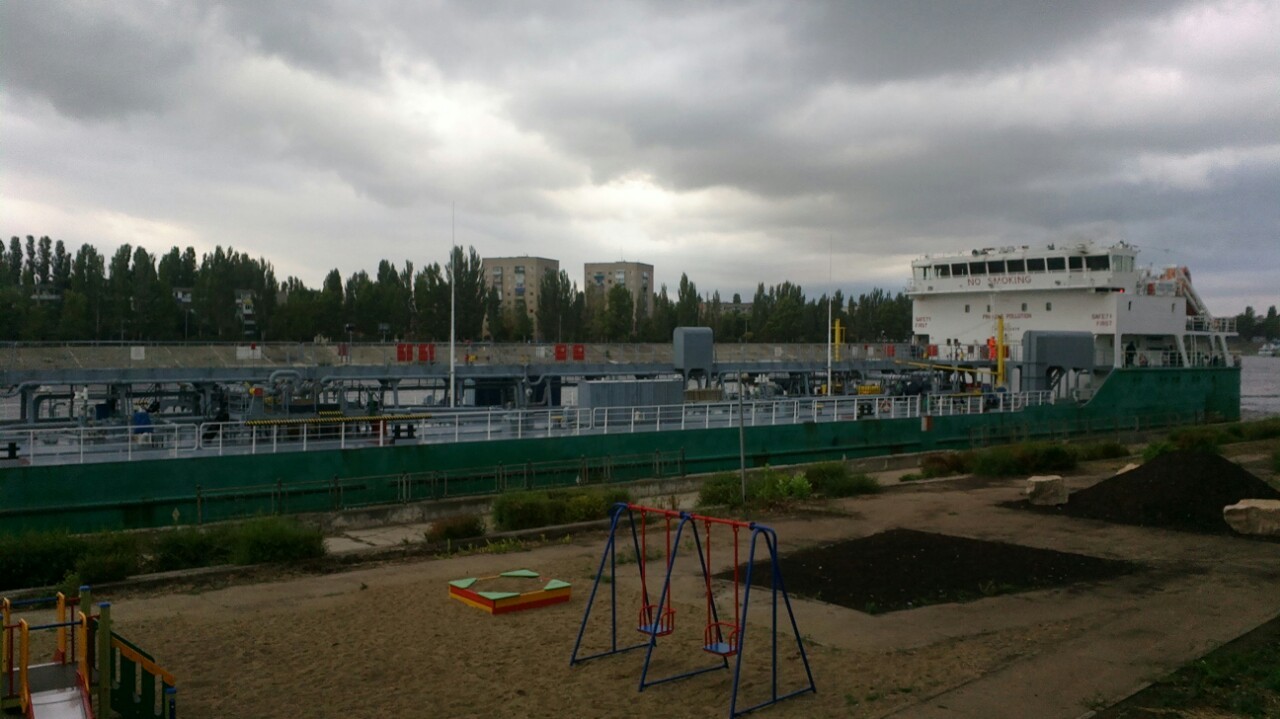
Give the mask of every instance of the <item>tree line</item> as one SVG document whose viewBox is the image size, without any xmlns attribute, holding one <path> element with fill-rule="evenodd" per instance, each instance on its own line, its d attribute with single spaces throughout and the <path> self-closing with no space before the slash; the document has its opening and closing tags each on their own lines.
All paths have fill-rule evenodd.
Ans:
<svg viewBox="0 0 1280 719">
<path fill-rule="evenodd" d="M 369 341 L 445 341 L 449 338 L 451 294 L 456 306 L 456 337 L 462 341 L 668 342 L 677 326 L 710 326 L 719 342 L 825 342 L 828 311 L 847 328 L 846 342 L 909 339 L 912 307 L 906 295 L 877 289 L 854 298 L 841 292 L 809 298 L 796 283 L 760 284 L 748 303 L 736 294 L 727 301 L 716 291 L 705 295 L 683 274 L 672 298 L 664 284 L 647 302 L 638 302 L 623 286 L 615 286 L 601 296 L 588 295 L 563 270 L 540 277 L 535 307 L 519 302 L 504 307 L 496 290 L 487 287 L 480 257 L 474 248 L 453 247 L 447 261 L 416 268 L 412 262 L 380 261 L 373 275 L 362 269 L 344 279 L 338 269 L 330 270 L 319 287 L 309 287 L 295 276 L 279 281 L 269 260 L 220 246 L 198 257 L 194 249 L 173 247 L 161 256 L 126 243 L 108 257 L 87 243 L 72 253 L 61 240 L 13 237 L 0 245 L 0 341 L 312 341 L 317 339 Z"/>
<path fill-rule="evenodd" d="M 1237 330 L 1240 337 L 1246 340 L 1262 338 L 1268 341 L 1274 341 L 1280 339 L 1280 315 L 1278 315 L 1276 306 L 1271 305 L 1264 316 L 1258 315 L 1252 306 L 1247 306 L 1242 314 L 1236 316 Z"/>
</svg>

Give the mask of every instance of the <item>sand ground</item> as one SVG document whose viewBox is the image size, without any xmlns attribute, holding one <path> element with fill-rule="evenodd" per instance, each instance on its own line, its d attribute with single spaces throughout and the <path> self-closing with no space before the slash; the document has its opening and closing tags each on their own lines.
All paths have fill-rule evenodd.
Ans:
<svg viewBox="0 0 1280 719">
<path fill-rule="evenodd" d="M 118 631 L 148 649 L 179 678 L 179 706 L 182 717 L 712 717 L 728 715 L 731 672 L 718 671 L 636 692 L 644 652 L 624 653 L 571 667 L 569 661 L 605 538 L 601 532 L 523 552 L 390 562 L 326 576 L 282 574 L 279 581 L 111 598 Z M 1022 481 L 944 481 L 900 486 L 880 495 L 842 500 L 834 506 L 840 513 L 771 517 L 783 551 L 903 527 L 1142 562 L 1147 570 L 1103 583 L 1009 595 L 872 616 L 817 601 L 793 599 L 818 691 L 761 711 L 759 717 L 1080 717 L 1279 614 L 1280 544 L 1146 529 L 1021 512 L 996 506 L 1021 497 Z M 496 618 L 447 598 L 447 581 L 517 568 L 528 568 L 575 584 L 571 603 Z M 677 565 L 675 635 L 660 640 L 652 669 L 657 676 L 718 663 L 699 649 L 704 622 L 697 560 Z M 769 690 L 768 613 L 753 609 L 744 661 L 743 705 L 760 700 Z M 643 640 L 634 628 L 640 585 L 630 564 L 618 579 L 620 642 Z M 801 686 L 804 676 L 788 630 L 779 638 L 780 690 Z M 585 642 L 587 652 L 608 644 L 608 604 L 597 603 Z M 1079 487 L 1104 475 L 1071 479 Z M 717 594 L 733 593 L 730 583 L 718 583 Z"/>
</svg>

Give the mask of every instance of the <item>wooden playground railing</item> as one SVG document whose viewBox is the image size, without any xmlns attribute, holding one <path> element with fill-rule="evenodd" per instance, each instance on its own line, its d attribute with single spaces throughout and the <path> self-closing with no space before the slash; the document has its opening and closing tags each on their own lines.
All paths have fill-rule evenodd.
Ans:
<svg viewBox="0 0 1280 719">
<path fill-rule="evenodd" d="M 31 705 L 30 680 L 30 631 L 57 630 L 54 663 L 76 666 L 76 686 L 91 717 L 96 694 L 97 716 L 107 716 L 112 712 L 124 719 L 176 719 L 176 680 L 172 674 L 158 665 L 152 656 L 111 629 L 110 603 L 98 604 L 99 613 L 90 615 L 78 608 L 91 606 L 89 586 L 80 587 L 80 598 L 68 598 L 61 594 L 51 597 L 13 601 L 0 598 L 0 613 L 3 617 L 3 646 L 0 650 L 4 690 L 0 697 L 4 709 L 18 709 L 26 716 Z M 58 621 L 31 627 L 26 620 L 10 621 L 13 608 L 55 603 Z"/>
<path fill-rule="evenodd" d="M 100 703 L 109 707 L 123 719 L 176 719 L 176 680 L 174 675 L 157 664 L 153 656 L 112 629 L 110 603 L 101 603 L 97 623 L 99 647 L 99 683 Z"/>
</svg>

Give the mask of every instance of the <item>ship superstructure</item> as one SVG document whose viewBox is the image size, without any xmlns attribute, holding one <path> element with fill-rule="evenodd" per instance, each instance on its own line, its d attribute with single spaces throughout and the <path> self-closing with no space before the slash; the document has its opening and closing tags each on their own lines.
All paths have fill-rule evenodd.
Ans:
<svg viewBox="0 0 1280 719">
<path fill-rule="evenodd" d="M 917 343 L 928 346 L 931 356 L 950 359 L 972 359 L 994 343 L 1019 346 L 1027 333 L 1088 333 L 1093 336 L 1095 367 L 1101 370 L 1130 366 L 1187 367 L 1225 365 L 1231 360 L 1226 338 L 1234 333 L 1234 318 L 1215 318 L 1192 286 L 1190 272 L 1184 267 L 1173 266 L 1158 270 L 1138 266 L 1136 248 L 1122 241 L 1106 247 L 1089 242 L 1033 248 L 1025 246 L 977 249 L 961 254 L 927 256 L 914 261 L 908 293 L 913 299 L 913 324 Z M 998 324 L 1002 324 L 1004 337 L 996 337 Z"/>
</svg>

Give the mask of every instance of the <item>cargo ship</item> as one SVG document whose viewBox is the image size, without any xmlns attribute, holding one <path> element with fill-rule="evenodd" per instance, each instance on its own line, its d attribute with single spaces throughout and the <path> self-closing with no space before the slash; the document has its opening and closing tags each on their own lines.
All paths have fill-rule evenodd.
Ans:
<svg viewBox="0 0 1280 719">
<path fill-rule="evenodd" d="M 1014 441 L 1107 435 L 1200 422 L 1240 419 L 1240 367 L 1227 346 L 1234 320 L 1214 317 L 1192 285 L 1186 267 L 1141 268 L 1130 244 L 1083 244 L 990 248 L 920 258 L 912 263 L 913 337 L 909 342 L 854 346 L 836 343 L 836 360 L 786 363 L 780 346 L 766 359 L 734 360 L 742 348 L 714 345 L 707 330 L 677 331 L 672 358 L 618 370 L 617 362 L 575 369 L 584 387 L 610 370 L 630 372 L 624 384 L 676 383 L 676 394 L 643 392 L 631 396 L 665 398 L 657 404 L 557 406 L 550 392 L 540 405 L 388 410 L 247 418 L 221 416 L 194 422 L 99 426 L 25 427 L 0 431 L 0 532 L 60 528 L 76 531 L 197 524 L 269 513 L 329 512 L 536 489 L 669 477 L 731 469 L 957 449 Z M 251 386 L 244 394 L 251 400 L 309 381 L 302 370 L 274 370 L 268 393 Z M 394 379 L 444 376 L 439 366 L 384 369 Z M 519 366 L 527 392 L 545 384 L 552 368 L 533 369 Z M 472 371 L 482 378 L 499 372 L 481 361 Z M 780 373 L 790 378 L 784 391 L 772 391 Z M 339 368 L 321 367 L 315 370 L 333 376 Z"/>
</svg>

